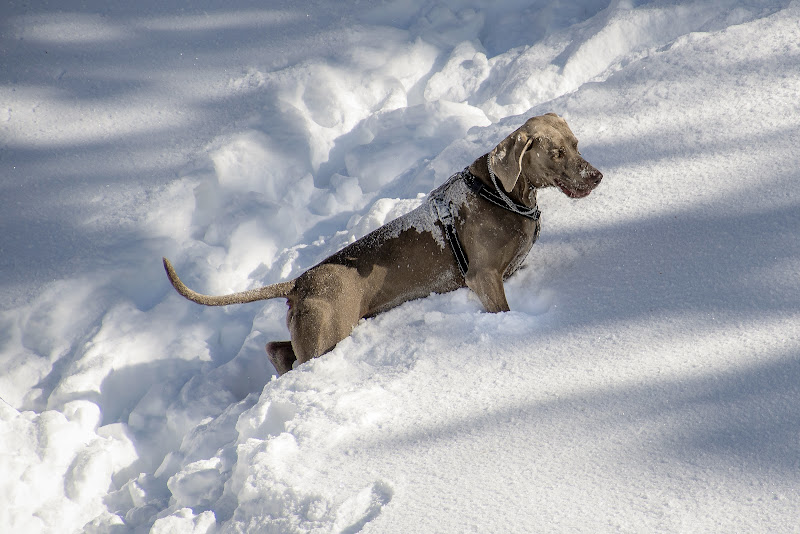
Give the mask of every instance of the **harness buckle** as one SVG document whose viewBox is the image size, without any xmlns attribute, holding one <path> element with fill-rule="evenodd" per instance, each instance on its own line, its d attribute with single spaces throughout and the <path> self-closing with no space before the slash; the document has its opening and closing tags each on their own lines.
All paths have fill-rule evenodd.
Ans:
<svg viewBox="0 0 800 534">
<path fill-rule="evenodd" d="M 453 226 L 454 222 L 454 218 L 450 209 L 449 203 L 440 197 L 433 198 L 433 203 L 436 209 L 439 220 L 446 226 Z"/>
</svg>

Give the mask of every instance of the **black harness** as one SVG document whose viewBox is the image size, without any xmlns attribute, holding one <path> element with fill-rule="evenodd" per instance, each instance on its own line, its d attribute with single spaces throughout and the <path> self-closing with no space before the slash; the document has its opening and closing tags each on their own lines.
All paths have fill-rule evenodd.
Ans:
<svg viewBox="0 0 800 534">
<path fill-rule="evenodd" d="M 489 169 L 494 186 L 493 190 L 469 171 L 469 167 L 456 174 L 451 179 L 459 178 L 463 180 L 470 190 L 485 200 L 506 210 L 536 222 L 540 217 L 541 213 L 535 201 L 532 207 L 527 206 L 513 201 L 500 189 L 493 172 Z M 454 217 L 450 208 L 450 204 L 444 198 L 434 197 L 433 202 L 451 248 L 462 276 L 466 276 L 469 264 L 468 259 L 458 237 L 454 223 Z"/>
</svg>

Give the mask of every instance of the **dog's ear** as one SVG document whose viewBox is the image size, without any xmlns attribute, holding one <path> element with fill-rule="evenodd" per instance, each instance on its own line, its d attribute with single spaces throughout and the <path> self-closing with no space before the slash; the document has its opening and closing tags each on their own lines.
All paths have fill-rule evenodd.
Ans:
<svg viewBox="0 0 800 534">
<path fill-rule="evenodd" d="M 525 152 L 530 146 L 533 140 L 528 138 L 524 133 L 518 131 L 506 138 L 491 151 L 489 155 L 489 167 L 499 180 L 503 188 L 506 192 L 510 192 L 514 187 L 522 171 L 522 158 Z"/>
</svg>

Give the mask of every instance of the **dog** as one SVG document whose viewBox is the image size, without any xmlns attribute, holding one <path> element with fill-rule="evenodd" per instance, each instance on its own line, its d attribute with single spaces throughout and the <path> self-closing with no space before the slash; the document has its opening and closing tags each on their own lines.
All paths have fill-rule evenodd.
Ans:
<svg viewBox="0 0 800 534">
<path fill-rule="evenodd" d="M 296 363 L 300 364 L 326 353 L 347 336 L 361 319 L 374 316 L 410 300 L 467 287 L 475 293 L 487 312 L 509 311 L 503 281 L 518 269 L 539 235 L 540 219 L 536 199 L 538 189 L 554 186 L 571 198 L 584 198 L 601 182 L 602 174 L 582 157 L 578 150 L 578 141 L 564 120 L 553 112 L 528 120 L 491 150 L 429 194 L 420 207 L 388 223 L 342 249 L 292 280 L 229 295 L 211 296 L 197 293 L 182 283 L 168 259 L 162 260 L 172 286 L 185 298 L 204 305 L 218 306 L 285 297 L 288 305 L 287 320 L 291 341 L 269 342 L 266 351 L 279 376 L 291 370 Z"/>
</svg>

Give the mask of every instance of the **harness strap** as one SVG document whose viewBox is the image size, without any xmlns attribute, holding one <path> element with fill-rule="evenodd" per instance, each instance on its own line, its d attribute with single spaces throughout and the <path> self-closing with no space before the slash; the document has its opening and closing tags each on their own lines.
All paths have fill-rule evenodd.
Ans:
<svg viewBox="0 0 800 534">
<path fill-rule="evenodd" d="M 531 207 L 514 202 L 506 196 L 505 200 L 496 192 L 487 187 L 484 183 L 471 173 L 467 167 L 452 178 L 457 176 L 463 179 L 469 188 L 480 197 L 506 210 L 536 222 L 540 217 L 541 213 L 536 203 Z M 460 272 L 465 278 L 469 264 L 467 256 L 458 238 L 450 205 L 444 198 L 437 196 L 432 199 L 437 212 L 438 217 L 444 228 L 446 237 L 454 254 Z"/>
<path fill-rule="evenodd" d="M 454 218 L 450 209 L 449 203 L 442 198 L 437 197 L 432 199 L 439 218 L 444 228 L 446 237 L 451 246 L 453 252 L 458 266 L 462 276 L 466 276 L 468 265 L 468 259 L 462 247 L 454 225 Z"/>
</svg>

